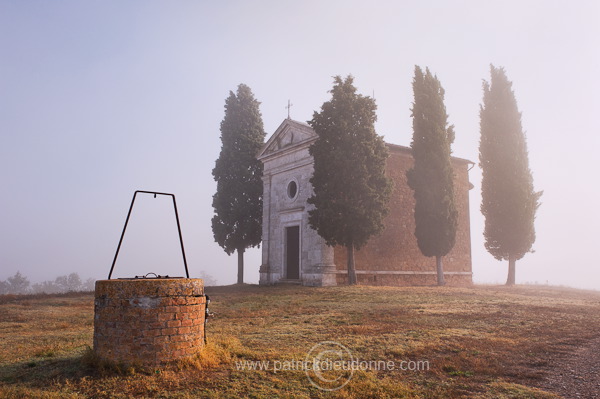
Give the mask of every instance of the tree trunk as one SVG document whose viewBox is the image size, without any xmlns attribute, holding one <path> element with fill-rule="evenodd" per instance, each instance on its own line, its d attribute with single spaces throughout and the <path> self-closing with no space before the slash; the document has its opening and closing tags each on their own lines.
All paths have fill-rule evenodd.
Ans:
<svg viewBox="0 0 600 399">
<path fill-rule="evenodd" d="M 437 284 L 438 286 L 442 286 L 446 284 L 444 276 L 442 260 L 442 256 L 436 256 L 436 260 L 437 280 Z"/>
<path fill-rule="evenodd" d="M 510 254 L 509 259 L 509 265 L 508 276 L 506 284 L 507 286 L 511 286 L 515 285 L 516 269 L 516 258 Z"/>
<path fill-rule="evenodd" d="M 238 256 L 238 269 L 237 284 L 243 284 L 244 266 L 244 254 L 245 250 L 246 249 L 242 248 L 237 250 Z"/>
<path fill-rule="evenodd" d="M 347 247 L 347 254 L 348 284 L 350 285 L 356 285 L 356 272 L 355 268 L 354 249 L 353 244 L 348 246 Z"/>
</svg>

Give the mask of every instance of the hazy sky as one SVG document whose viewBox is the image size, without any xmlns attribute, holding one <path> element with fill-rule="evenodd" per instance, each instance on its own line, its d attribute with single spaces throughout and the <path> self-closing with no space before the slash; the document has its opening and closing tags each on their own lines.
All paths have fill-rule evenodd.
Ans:
<svg viewBox="0 0 600 399">
<path fill-rule="evenodd" d="M 409 146 L 412 133 L 411 111 L 413 66 L 429 67 L 438 77 L 446 91 L 446 107 L 456 131 L 454 155 L 478 162 L 479 108 L 482 98 L 482 79 L 489 79 L 489 63 L 504 67 L 513 85 L 527 135 L 535 188 L 544 192 L 536 223 L 537 237 L 533 252 L 517 263 L 517 282 L 538 282 L 600 289 L 599 233 L 600 107 L 600 3 L 596 1 L 283 1 L 0 1 L 0 281 L 20 271 L 36 282 L 77 271 L 81 277 L 106 278 L 135 189 L 176 193 L 191 277 L 207 271 L 225 285 L 235 282 L 236 256 L 228 257 L 213 240 L 210 224 L 215 184 L 210 174 L 220 150 L 219 125 L 223 117 L 225 97 L 241 83 L 249 85 L 260 102 L 267 135 L 271 135 L 287 115 L 287 99 L 292 99 L 291 118 L 307 122 L 328 98 L 333 76 L 353 74 L 359 92 L 377 97 L 378 110 L 377 130 L 389 142 Z M 151 272 L 184 275 L 170 199 L 142 197 L 136 206 L 115 272 L 118 277 Z M 494 259 L 483 249 L 479 167 L 470 171 L 473 269 L 475 282 L 505 282 L 507 265 Z M 246 282 L 257 282 L 261 250 L 251 250 L 246 256 Z"/>
</svg>

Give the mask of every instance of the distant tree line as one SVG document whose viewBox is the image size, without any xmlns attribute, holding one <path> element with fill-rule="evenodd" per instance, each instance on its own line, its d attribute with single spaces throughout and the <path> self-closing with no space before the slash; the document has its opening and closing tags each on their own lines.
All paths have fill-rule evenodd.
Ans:
<svg viewBox="0 0 600 399">
<path fill-rule="evenodd" d="M 26 294 L 51 294 L 73 292 L 90 292 L 95 290 L 95 279 L 91 278 L 84 280 L 76 273 L 57 277 L 53 280 L 44 281 L 40 283 L 31 284 L 28 278 L 19 272 L 5 280 L 0 280 L 0 295 L 4 295 L 11 294 L 15 295 Z M 217 280 L 208 273 L 201 271 L 198 277 L 204 279 L 204 286 L 217 286 Z"/>
<path fill-rule="evenodd" d="M 49 294 L 71 292 L 81 292 L 94 290 L 95 279 L 91 278 L 83 281 L 77 273 L 57 277 L 52 281 L 50 280 L 39 283 L 31 284 L 28 278 L 19 272 L 3 281 L 0 280 L 0 295 L 9 294 L 37 294 L 44 293 Z"/>
<path fill-rule="evenodd" d="M 217 281 L 213 276 L 208 273 L 202 270 L 199 274 L 199 278 L 203 279 L 204 285 L 206 287 L 212 286 L 216 286 L 218 285 Z"/>
</svg>

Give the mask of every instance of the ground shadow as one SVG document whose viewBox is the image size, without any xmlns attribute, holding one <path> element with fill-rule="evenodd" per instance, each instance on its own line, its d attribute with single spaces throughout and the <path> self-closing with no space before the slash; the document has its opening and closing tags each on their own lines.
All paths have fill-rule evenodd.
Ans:
<svg viewBox="0 0 600 399">
<path fill-rule="evenodd" d="M 63 358 L 35 358 L 24 361 L 7 364 L 0 366 L 0 382 L 8 384 L 21 383 L 19 384 L 35 385 L 46 384 L 51 381 L 67 379 L 76 380 L 86 376 L 94 375 L 95 371 L 90 367 L 84 364 L 82 355 Z"/>
</svg>

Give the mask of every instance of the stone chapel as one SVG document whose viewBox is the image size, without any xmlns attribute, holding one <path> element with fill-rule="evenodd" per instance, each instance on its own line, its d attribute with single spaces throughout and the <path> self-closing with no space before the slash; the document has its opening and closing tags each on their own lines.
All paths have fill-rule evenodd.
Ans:
<svg viewBox="0 0 600 399">
<path fill-rule="evenodd" d="M 308 148 L 318 137 L 309 125 L 287 118 L 278 128 L 259 152 L 258 158 L 264 165 L 263 188 L 262 264 L 260 268 L 260 284 L 267 285 L 286 282 L 292 282 L 313 286 L 347 285 L 346 249 L 342 247 L 329 247 L 308 222 L 308 211 L 312 205 L 306 202 L 313 193 L 310 181 L 313 171 L 313 161 Z M 407 183 L 406 172 L 413 164 L 411 148 L 387 143 L 390 154 L 386 167 L 386 174 L 395 182 L 384 230 L 379 236 L 372 237 L 365 247 L 355 253 L 357 283 L 367 285 L 433 285 L 437 283 L 435 258 L 422 256 L 414 235 L 414 195 Z M 455 174 L 456 203 L 459 216 L 456 243 L 451 252 L 444 257 L 444 275 L 448 284 L 463 285 L 472 283 L 472 274 L 469 205 L 469 190 L 473 187 L 468 178 L 468 172 L 473 162 L 453 156 L 452 160 Z"/>
</svg>

